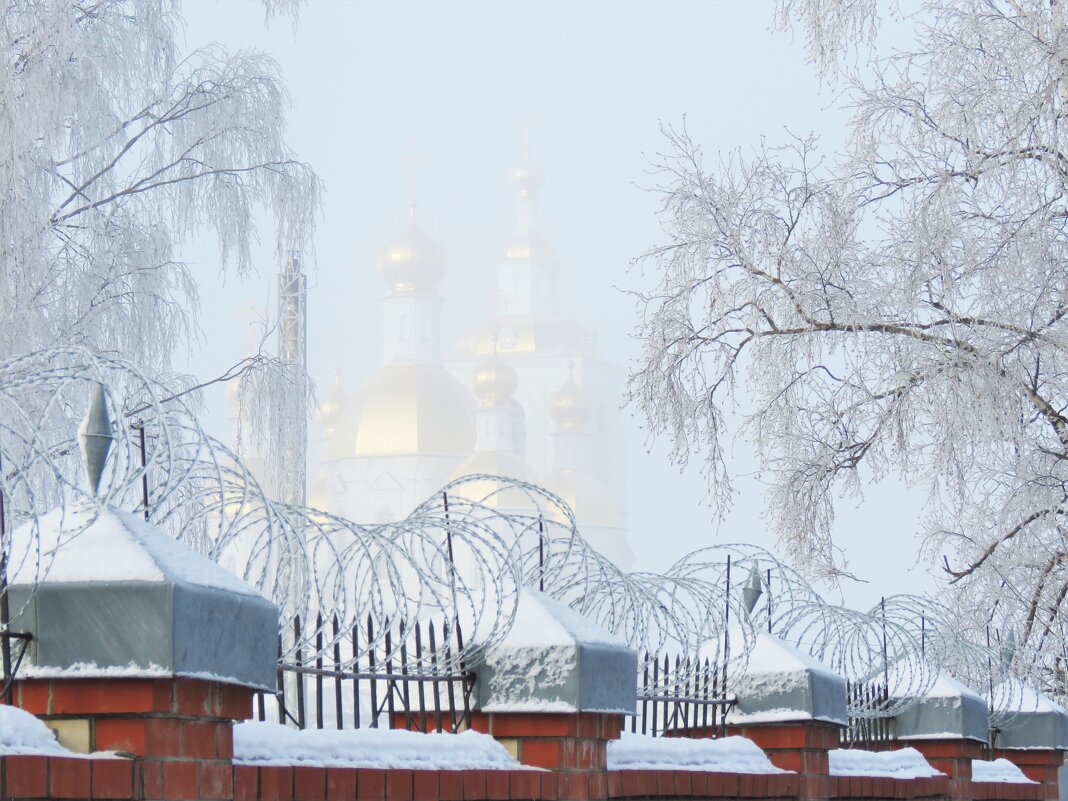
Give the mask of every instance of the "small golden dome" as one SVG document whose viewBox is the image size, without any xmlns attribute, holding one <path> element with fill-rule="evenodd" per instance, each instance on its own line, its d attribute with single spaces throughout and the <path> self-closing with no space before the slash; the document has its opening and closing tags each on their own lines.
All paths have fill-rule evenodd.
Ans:
<svg viewBox="0 0 1068 801">
<path fill-rule="evenodd" d="M 541 175 L 528 164 L 524 162 L 518 166 L 512 171 L 511 178 L 513 184 L 522 198 L 528 196 L 540 186 L 541 180 Z"/>
<path fill-rule="evenodd" d="M 359 391 L 355 405 L 354 453 L 358 456 L 411 455 L 468 455 L 473 451 L 475 438 L 472 418 L 473 400 L 461 383 L 440 366 L 396 364 L 381 368 Z"/>
<path fill-rule="evenodd" d="M 549 398 L 549 413 L 560 431 L 569 432 L 582 431 L 590 415 L 591 407 L 585 393 L 575 383 L 570 378 L 561 388 Z"/>
<path fill-rule="evenodd" d="M 340 373 L 335 370 L 335 380 L 333 388 L 320 405 L 319 412 L 319 420 L 325 432 L 332 432 L 336 427 L 337 421 L 346 401 L 346 396 L 340 385 Z"/>
<path fill-rule="evenodd" d="M 432 239 L 422 232 L 413 219 L 404 233 L 385 248 L 381 260 L 382 276 L 393 293 L 435 293 L 445 271 L 445 257 L 443 249 Z"/>
<path fill-rule="evenodd" d="M 515 370 L 505 362 L 496 356 L 483 362 L 476 367 L 473 377 L 474 392 L 482 407 L 487 408 L 502 405 L 514 395 L 518 385 L 518 378 Z"/>
</svg>

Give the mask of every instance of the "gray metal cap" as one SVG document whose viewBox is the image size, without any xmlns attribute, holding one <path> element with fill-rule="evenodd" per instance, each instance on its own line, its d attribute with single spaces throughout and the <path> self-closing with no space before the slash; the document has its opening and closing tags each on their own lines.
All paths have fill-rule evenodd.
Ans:
<svg viewBox="0 0 1068 801">
<path fill-rule="evenodd" d="M 995 707 L 1007 706 L 1014 711 L 1011 717 L 1002 727 L 997 739 L 997 747 L 1009 749 L 1037 749 L 1068 750 L 1068 712 L 1043 694 L 1011 678 L 994 689 Z"/>
<path fill-rule="evenodd" d="M 587 711 L 630 713 L 635 709 L 637 690 L 637 654 L 621 639 L 603 630 L 576 612 L 538 591 L 525 588 L 520 593 L 515 622 L 505 640 L 486 653 L 483 663 L 476 668 L 478 709 L 488 712 L 564 712 Z"/>
<path fill-rule="evenodd" d="M 784 722 L 796 720 L 820 720 L 845 725 L 847 721 L 846 681 L 814 658 L 778 638 L 766 633 L 758 633 L 746 670 L 735 679 L 729 680 L 728 691 L 736 696 L 736 704 L 727 715 L 727 723 L 737 725 L 766 722 Z"/>
<path fill-rule="evenodd" d="M 144 676 L 191 675 L 260 687 L 274 687 L 277 657 L 278 609 L 251 587 L 139 517 L 113 509 L 84 507 L 64 515 L 60 509 L 38 519 L 43 556 L 40 576 L 26 563 L 13 573 L 10 589 L 13 610 L 22 610 L 14 625 L 33 634 L 32 661 L 25 675 Z M 13 532 L 14 543 L 35 535 L 28 524 Z"/>
<path fill-rule="evenodd" d="M 898 714 L 895 719 L 895 731 L 898 740 L 926 739 L 966 739 L 987 742 L 989 735 L 989 710 L 985 699 L 944 673 L 938 676 L 925 696 Z"/>
</svg>

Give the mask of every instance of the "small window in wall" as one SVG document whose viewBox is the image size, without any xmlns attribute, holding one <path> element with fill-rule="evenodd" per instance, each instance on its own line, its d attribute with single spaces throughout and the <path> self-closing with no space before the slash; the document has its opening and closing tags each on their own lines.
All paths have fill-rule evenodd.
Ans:
<svg viewBox="0 0 1068 801">
<path fill-rule="evenodd" d="M 410 320 L 407 314 L 402 314 L 399 318 L 399 331 L 398 333 L 399 341 L 403 342 L 407 342 L 411 340 L 411 325 Z"/>
</svg>

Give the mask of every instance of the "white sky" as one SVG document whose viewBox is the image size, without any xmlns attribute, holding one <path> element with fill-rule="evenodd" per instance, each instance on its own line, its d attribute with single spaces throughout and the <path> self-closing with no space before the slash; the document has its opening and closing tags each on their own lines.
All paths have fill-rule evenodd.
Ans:
<svg viewBox="0 0 1068 801">
<path fill-rule="evenodd" d="M 329 388 L 336 359 L 335 337 L 343 333 L 349 342 L 342 380 L 349 390 L 372 372 L 380 359 L 379 251 L 403 227 L 413 193 L 421 227 L 445 246 L 450 263 L 444 284 L 447 338 L 457 334 L 464 320 L 485 315 L 494 259 L 514 224 L 513 192 L 506 178 L 529 141 L 531 160 L 543 172 L 536 226 L 554 245 L 560 261 L 562 311 L 595 330 L 601 354 L 624 367 L 636 352 L 633 305 L 616 287 L 637 288 L 644 280 L 631 260 L 660 240 L 656 196 L 638 187 L 651 185 L 646 158 L 663 145 L 658 123 L 686 124 L 709 154 L 786 138 L 786 127 L 796 133 L 818 132 L 831 152 L 842 138 L 845 113 L 833 109 L 790 35 L 770 32 L 773 4 L 762 0 L 635 0 L 524 0 L 393 0 L 343 3 L 320 0 L 306 4 L 295 28 L 285 19 L 265 27 L 261 3 L 200 1 L 186 4 L 188 48 L 212 42 L 267 52 L 279 62 L 291 92 L 290 141 L 300 157 L 312 163 L 327 187 L 309 298 L 309 361 L 322 396 Z M 704 482 L 694 467 L 681 474 L 669 465 L 662 444 L 646 454 L 643 434 L 634 418 L 628 441 L 629 538 L 641 569 L 661 569 L 689 550 L 714 541 L 774 544 L 762 520 L 759 484 L 744 480 L 736 509 L 717 531 L 704 500 Z M 884 594 L 923 590 L 934 583 L 916 564 L 919 498 L 893 483 L 872 489 L 861 505 L 851 500 L 842 506 L 836 531 L 850 568 L 869 583 L 842 585 L 846 602 L 866 608 Z M 245 354 L 248 306 L 273 307 L 274 263 L 271 231 L 264 229 L 260 274 L 221 280 L 211 243 L 197 243 L 184 253 L 203 281 L 202 313 L 203 343 L 191 357 L 188 369 L 203 379 L 217 374 Z M 225 395 L 210 395 L 209 429 L 228 437 Z M 737 471 L 752 470 L 744 442 L 737 444 Z"/>
</svg>

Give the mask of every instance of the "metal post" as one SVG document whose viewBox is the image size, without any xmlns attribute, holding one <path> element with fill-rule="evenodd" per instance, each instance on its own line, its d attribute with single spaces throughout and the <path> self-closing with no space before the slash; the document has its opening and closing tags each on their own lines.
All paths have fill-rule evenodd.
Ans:
<svg viewBox="0 0 1068 801">
<path fill-rule="evenodd" d="M 9 600 L 7 590 L 7 553 L 5 548 L 6 536 L 6 521 L 5 496 L 2 487 L 0 487 L 0 658 L 2 662 L 4 687 L 3 698 L 3 703 L 10 705 L 12 701 L 13 678 L 12 673 Z M 2 457 L 0 457 L 0 475 L 3 469 Z"/>
<path fill-rule="evenodd" d="M 888 670 L 888 654 L 885 609 L 885 597 L 882 596 L 880 604 L 881 609 L 882 639 L 882 651 L 884 667 L 884 682 L 888 690 L 889 687 Z"/>
<path fill-rule="evenodd" d="M 544 527 L 543 518 L 539 513 L 539 519 L 538 523 L 539 531 L 539 590 L 544 592 Z"/>
<path fill-rule="evenodd" d="M 723 697 L 726 698 L 727 694 L 727 683 L 729 656 L 730 652 L 729 631 L 730 605 L 731 571 L 731 554 L 728 553 L 726 564 L 726 581 L 724 641 L 725 643 L 723 673 Z"/>
<path fill-rule="evenodd" d="M 142 475 L 143 513 L 145 521 L 149 521 L 149 499 L 147 475 L 147 466 L 146 445 L 144 425 L 142 422 L 138 427 L 139 433 L 140 461 L 141 459 Z"/>
<path fill-rule="evenodd" d="M 772 604 L 773 602 L 770 583 L 771 581 L 771 568 L 768 568 L 766 572 L 767 601 L 768 619 L 768 633 L 772 634 Z"/>
</svg>

